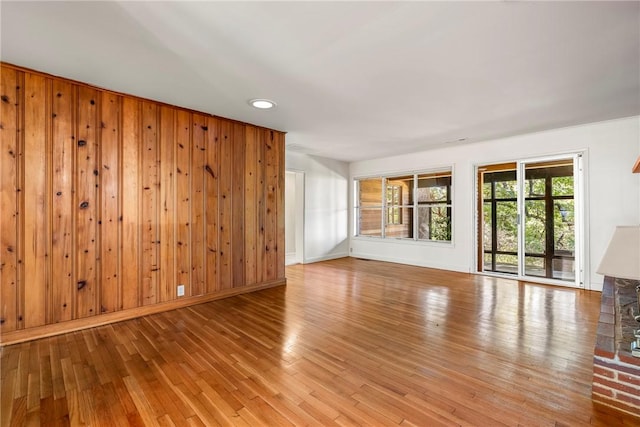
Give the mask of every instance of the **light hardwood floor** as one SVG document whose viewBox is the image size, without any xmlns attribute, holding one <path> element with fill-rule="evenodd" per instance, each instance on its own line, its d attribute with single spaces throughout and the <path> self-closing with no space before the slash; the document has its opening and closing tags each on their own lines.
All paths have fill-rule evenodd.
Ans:
<svg viewBox="0 0 640 427">
<path fill-rule="evenodd" d="M 92 425 L 96 426 L 183 425 L 369 425 L 436 426 L 440 425 L 519 426 L 639 425 L 640 420 L 596 407 L 591 402 L 592 355 L 601 294 L 485 277 L 350 258 L 287 268 L 288 285 L 88 330 L 2 348 L 1 426 L 39 425 Z"/>
</svg>

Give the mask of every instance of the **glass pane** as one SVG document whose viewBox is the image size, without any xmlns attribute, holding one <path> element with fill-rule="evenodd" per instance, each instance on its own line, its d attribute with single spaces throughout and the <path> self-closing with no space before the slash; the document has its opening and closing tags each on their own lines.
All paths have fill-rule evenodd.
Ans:
<svg viewBox="0 0 640 427">
<path fill-rule="evenodd" d="M 528 179 L 525 183 L 525 197 L 529 198 L 530 197 L 545 197 L 545 179 Z"/>
<path fill-rule="evenodd" d="M 401 206 L 403 191 L 402 185 L 388 183 L 386 189 L 386 202 L 387 210 L 385 223 L 388 224 L 395 225 L 402 224 L 402 217 Z"/>
<path fill-rule="evenodd" d="M 491 199 L 491 183 L 487 183 L 485 182 L 482 187 L 483 196 L 483 200 Z"/>
<path fill-rule="evenodd" d="M 487 250 L 491 250 L 492 246 L 492 203 L 484 203 L 483 206 L 483 249 Z"/>
<path fill-rule="evenodd" d="M 572 196 L 574 192 L 574 181 L 573 176 L 563 176 L 559 177 L 552 177 L 552 192 L 553 196 Z"/>
<path fill-rule="evenodd" d="M 383 205 L 382 196 L 382 178 L 375 178 L 373 179 L 367 179 L 359 180 L 358 190 L 359 188 L 359 206 L 364 207 L 374 207 L 372 206 L 380 207 Z"/>
<path fill-rule="evenodd" d="M 395 187 L 391 186 L 387 186 L 386 191 L 386 200 L 387 204 L 392 204 L 393 202 L 394 196 L 394 192 L 396 189 Z"/>
<path fill-rule="evenodd" d="M 451 171 L 445 171 L 445 172 L 426 174 L 422 174 L 418 175 L 417 192 L 416 196 L 418 200 L 418 203 L 439 202 L 448 203 L 448 190 L 451 185 Z"/>
<path fill-rule="evenodd" d="M 542 277 L 546 277 L 545 262 L 544 258 L 540 257 L 537 257 L 525 256 L 525 274 L 530 275 Z"/>
<path fill-rule="evenodd" d="M 447 187 L 427 187 L 423 188 L 418 188 L 416 192 L 417 193 L 418 203 L 433 202 L 447 202 Z"/>
<path fill-rule="evenodd" d="M 359 228 L 358 235 L 365 236 L 374 236 L 381 237 L 381 232 L 382 208 L 362 208 L 357 210 L 359 213 Z"/>
<path fill-rule="evenodd" d="M 497 202 L 496 212 L 497 216 L 496 220 L 497 234 L 497 251 L 517 252 L 518 248 L 517 233 L 517 207 L 516 202 Z"/>
<path fill-rule="evenodd" d="M 495 195 L 496 199 L 507 199 L 511 198 L 515 199 L 517 196 L 517 182 L 514 180 L 510 180 L 508 181 L 501 181 L 495 182 Z"/>
<path fill-rule="evenodd" d="M 575 260 L 568 258 L 555 258 L 552 263 L 553 267 L 553 278 L 570 281 L 575 281 Z"/>
<path fill-rule="evenodd" d="M 485 253 L 484 256 L 484 263 L 483 267 L 484 271 L 492 271 L 492 255 L 489 253 Z"/>
<path fill-rule="evenodd" d="M 385 228 L 385 237 L 390 238 L 413 238 L 413 207 L 402 207 L 400 208 L 395 208 L 393 214 L 398 221 L 396 224 L 387 222 Z"/>
<path fill-rule="evenodd" d="M 518 270 L 518 259 L 517 255 L 496 254 L 496 267 L 495 271 L 498 272 L 517 274 Z"/>
<path fill-rule="evenodd" d="M 574 255 L 575 247 L 574 213 L 574 200 L 556 200 L 554 204 L 554 247 L 556 255 Z"/>
<path fill-rule="evenodd" d="M 387 178 L 387 189 L 393 188 L 392 195 L 392 201 L 389 201 L 389 191 L 387 194 L 388 202 L 399 205 L 413 205 L 413 197 L 412 197 L 414 185 L 414 180 L 413 176 L 402 176 L 400 177 L 393 177 Z"/>
<path fill-rule="evenodd" d="M 525 203 L 525 252 L 528 254 L 544 254 L 546 245 L 546 226 L 545 222 L 546 218 L 545 205 L 545 200 L 527 200 Z"/>
<path fill-rule="evenodd" d="M 528 199 L 525 202 L 525 249 L 526 255 L 538 254 L 544 257 L 525 256 L 525 274 L 529 275 L 566 280 L 575 280 L 573 255 L 575 244 L 573 185 L 573 159 L 564 159 L 555 161 L 526 164 L 525 176 L 527 180 L 525 184 L 525 192 Z M 546 250 L 552 246 L 554 250 Z"/>
<path fill-rule="evenodd" d="M 451 207 L 446 205 L 437 205 L 433 206 L 418 206 L 418 239 L 422 240 L 451 241 Z"/>
</svg>

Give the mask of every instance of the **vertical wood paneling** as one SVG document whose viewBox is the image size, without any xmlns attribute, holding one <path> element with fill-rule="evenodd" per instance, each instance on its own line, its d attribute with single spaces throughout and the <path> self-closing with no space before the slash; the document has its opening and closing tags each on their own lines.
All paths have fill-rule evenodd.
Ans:
<svg viewBox="0 0 640 427">
<path fill-rule="evenodd" d="M 142 102 L 142 145 L 141 168 L 142 193 L 141 208 L 141 270 L 140 299 L 143 305 L 153 304 L 157 302 L 157 285 L 159 273 L 158 252 L 159 243 L 158 228 L 158 216 L 159 186 L 157 133 L 158 123 L 158 109 L 157 104 L 150 102 Z"/>
<path fill-rule="evenodd" d="M 159 301 L 169 301 L 175 297 L 175 250 L 176 246 L 175 233 L 175 202 L 176 198 L 175 183 L 175 153 L 176 147 L 174 143 L 175 132 L 174 128 L 175 120 L 175 109 L 162 105 L 160 113 L 160 135 L 159 139 L 160 163 L 161 202 L 160 211 L 160 268 Z"/>
<path fill-rule="evenodd" d="M 204 188 L 206 152 L 206 136 L 208 132 L 206 117 L 200 115 L 194 114 L 192 125 L 192 156 L 191 161 L 192 169 L 191 192 L 191 259 L 192 263 L 191 274 L 191 284 L 192 288 L 191 295 L 201 295 L 205 293 L 206 268 L 205 262 L 206 258 L 205 251 L 205 220 L 204 197 Z"/>
<path fill-rule="evenodd" d="M 190 145 L 191 141 L 190 133 L 191 125 L 191 114 L 182 110 L 177 110 L 175 128 L 176 162 L 176 220 L 177 224 L 176 239 L 176 285 L 185 285 L 185 296 L 190 295 L 191 289 L 191 282 L 190 277 L 191 269 L 190 212 L 191 162 L 191 149 Z"/>
<path fill-rule="evenodd" d="M 257 148 L 256 137 L 256 128 L 252 126 L 246 126 L 245 141 L 244 184 L 245 188 L 244 197 L 244 244 L 245 283 L 249 285 L 257 282 L 256 275 L 257 212 L 256 183 L 257 170 L 256 153 Z"/>
<path fill-rule="evenodd" d="M 117 311 L 120 304 L 120 291 L 121 281 L 118 262 L 120 227 L 119 215 L 120 209 L 119 202 L 120 198 L 119 183 L 121 168 L 121 135 L 120 131 L 121 109 L 121 97 L 113 94 L 104 93 L 101 98 L 100 149 L 101 150 L 99 174 L 101 201 L 100 211 L 101 215 L 98 224 L 100 239 L 100 312 L 105 313 Z"/>
<path fill-rule="evenodd" d="M 50 103 L 51 88 L 49 83 L 44 77 L 27 73 L 24 82 L 25 106 L 24 143 L 25 163 L 30 169 L 24 173 L 29 177 L 25 179 L 23 195 L 24 199 L 24 284 L 29 283 L 29 290 L 25 293 L 24 308 L 25 328 L 43 325 L 47 322 L 47 289 L 49 285 L 48 265 L 49 255 L 49 232 L 50 194 L 48 190 L 50 141 L 49 136 L 51 122 Z"/>
<path fill-rule="evenodd" d="M 0 202 L 2 206 L 0 218 L 0 333 L 17 329 L 18 323 L 19 288 L 18 275 L 18 225 L 19 201 L 17 193 L 18 185 L 18 154 L 19 146 L 18 108 L 20 104 L 18 87 L 18 73 L 12 70 L 3 71 L 0 80 L 1 107 L 0 112 L 1 133 L 0 172 Z"/>
<path fill-rule="evenodd" d="M 233 128 L 233 148 L 232 194 L 232 264 L 233 287 L 244 286 L 245 282 L 244 248 L 245 244 L 244 227 L 245 200 L 244 195 L 245 141 L 245 126 L 239 123 L 234 123 Z"/>
<path fill-rule="evenodd" d="M 275 217 L 277 213 L 277 196 L 278 174 L 278 157 L 276 140 L 274 141 L 274 131 L 267 131 L 265 147 L 265 192 L 266 196 L 265 205 L 265 242 L 266 264 L 264 280 L 275 280 L 277 273 L 276 261 L 277 263 L 276 243 L 277 223 Z"/>
<path fill-rule="evenodd" d="M 24 73 L 17 72 L 16 75 L 16 84 L 15 88 L 16 94 L 16 136 L 17 158 L 16 171 L 17 175 L 16 180 L 16 186 L 17 208 L 16 215 L 17 221 L 16 238 L 17 260 L 18 267 L 17 276 L 17 289 L 18 291 L 16 304 L 17 310 L 17 328 L 22 330 L 25 326 L 24 318 L 25 310 L 25 298 L 26 288 L 20 284 L 24 282 L 24 277 L 25 273 L 24 264 L 25 246 L 24 233 L 25 229 L 24 216 L 25 203 L 24 192 L 26 166 L 25 161 L 24 118 L 25 107 L 24 102 Z"/>
<path fill-rule="evenodd" d="M 76 301 L 75 318 L 80 318 L 95 315 L 97 299 L 97 267 L 96 263 L 97 253 L 97 218 L 99 209 L 98 188 L 98 180 L 99 170 L 97 160 L 100 151 L 97 136 L 97 108 L 99 96 L 96 90 L 81 86 L 77 89 L 77 108 L 75 156 L 76 160 L 74 178 L 75 197 L 74 208 L 76 212 L 75 235 L 75 292 Z"/>
<path fill-rule="evenodd" d="M 220 166 L 219 157 L 220 148 L 219 137 L 219 121 L 215 118 L 209 117 L 207 121 L 206 148 L 205 185 L 205 193 L 206 229 L 205 233 L 206 239 L 206 280 L 207 292 L 214 292 L 219 290 L 219 235 L 218 214 L 219 192 L 218 187 Z"/>
<path fill-rule="evenodd" d="M 284 134 L 278 132 L 274 132 L 274 145 L 277 155 L 277 163 L 273 173 L 277 180 L 276 199 L 276 210 L 275 214 L 276 226 L 276 279 L 285 278 L 285 257 L 286 253 L 285 246 L 285 174 L 285 157 Z"/>
<path fill-rule="evenodd" d="M 73 206 L 73 174 L 74 170 L 73 157 L 76 141 L 74 133 L 75 123 L 75 89 L 70 83 L 54 79 L 52 87 L 52 208 L 51 235 L 52 240 L 51 253 L 52 276 L 51 285 L 51 322 L 58 322 L 71 320 L 73 316 L 73 305 L 75 296 L 73 266 L 73 228 L 75 213 Z"/>
<path fill-rule="evenodd" d="M 219 269 L 220 290 L 233 287 L 232 231 L 233 218 L 232 205 L 233 155 L 233 124 L 222 120 L 219 127 L 220 159 L 219 198 Z"/>
<path fill-rule="evenodd" d="M 140 260 L 139 247 L 140 240 L 138 231 L 140 222 L 139 215 L 139 203 L 140 183 L 139 178 L 141 149 L 140 124 L 140 100 L 124 97 L 122 105 L 122 160 L 120 192 L 121 196 L 121 213 L 120 218 L 122 230 L 122 235 L 120 240 L 121 252 L 120 265 L 122 279 L 121 284 L 121 304 L 123 309 L 133 308 L 139 306 Z"/>
<path fill-rule="evenodd" d="M 257 249 L 256 260 L 256 278 L 257 282 L 262 282 L 266 280 L 266 274 L 265 229 L 266 208 L 265 207 L 266 199 L 265 188 L 265 181 L 266 177 L 265 170 L 265 151 L 267 130 L 262 129 L 258 129 L 256 133 L 256 158 L 257 166 L 256 189 L 257 225 L 256 245 Z"/>
<path fill-rule="evenodd" d="M 204 295 L 281 278 L 284 274 L 283 229 L 283 134 L 244 124 L 107 91 L 2 64 L 1 80 L 0 205 L 0 332 L 18 333 L 21 328 L 29 329 L 77 319 L 90 326 L 96 316 L 176 300 L 176 285 L 185 285 L 185 297 Z"/>
</svg>

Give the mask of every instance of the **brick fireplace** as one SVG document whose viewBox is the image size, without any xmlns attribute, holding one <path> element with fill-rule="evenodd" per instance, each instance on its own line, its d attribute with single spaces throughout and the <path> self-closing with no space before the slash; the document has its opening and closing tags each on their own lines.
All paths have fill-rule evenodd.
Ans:
<svg viewBox="0 0 640 427">
<path fill-rule="evenodd" d="M 637 297 L 635 287 L 640 282 L 636 280 L 616 279 L 606 276 L 604 283 L 594 356 L 592 395 L 593 401 L 625 412 L 634 415 L 640 419 L 640 358 L 631 355 L 631 342 L 636 341 L 632 330 L 640 328 L 640 323 L 635 322 L 633 309 L 637 309 Z"/>
</svg>

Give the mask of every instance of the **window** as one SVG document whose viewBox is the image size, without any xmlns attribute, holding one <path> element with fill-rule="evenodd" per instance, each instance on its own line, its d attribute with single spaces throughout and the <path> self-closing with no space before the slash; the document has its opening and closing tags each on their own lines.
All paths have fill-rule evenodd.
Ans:
<svg viewBox="0 0 640 427">
<path fill-rule="evenodd" d="M 452 180 L 451 169 L 441 171 L 378 177 L 355 180 L 355 204 L 356 236 L 409 239 L 423 241 L 451 241 L 452 219 L 452 200 L 451 196 Z"/>
</svg>

